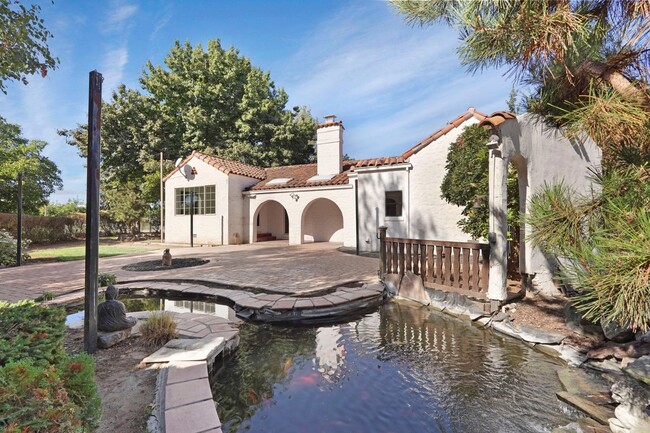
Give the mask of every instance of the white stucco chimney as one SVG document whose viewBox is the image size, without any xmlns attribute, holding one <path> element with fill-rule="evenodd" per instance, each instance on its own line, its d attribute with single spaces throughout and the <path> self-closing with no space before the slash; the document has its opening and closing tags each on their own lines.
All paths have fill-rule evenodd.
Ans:
<svg viewBox="0 0 650 433">
<path fill-rule="evenodd" d="M 344 128 L 341 121 L 336 121 L 336 115 L 325 116 L 325 122 L 317 126 L 317 176 L 332 176 L 340 173 L 342 169 L 342 158 L 343 132 Z"/>
</svg>

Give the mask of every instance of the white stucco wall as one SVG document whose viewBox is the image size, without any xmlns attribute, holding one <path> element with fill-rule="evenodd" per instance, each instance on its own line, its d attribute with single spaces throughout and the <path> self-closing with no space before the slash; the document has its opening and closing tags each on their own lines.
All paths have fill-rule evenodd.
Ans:
<svg viewBox="0 0 650 433">
<path fill-rule="evenodd" d="M 590 170 L 600 165 L 602 153 L 592 140 L 587 139 L 582 142 L 572 141 L 566 138 L 559 129 L 547 126 L 534 116 L 526 114 L 504 122 L 498 128 L 501 143 L 499 149 L 492 151 L 491 164 L 499 164 L 504 168 L 511 161 L 516 165 L 524 184 L 520 184 L 520 197 L 526 204 L 522 206 L 527 213 L 530 197 L 546 183 L 552 184 L 563 182 L 580 193 L 588 193 L 593 185 L 589 178 Z M 520 271 L 535 276 L 532 282 L 536 289 L 549 293 L 555 293 L 557 289 L 552 280 L 555 269 L 553 259 L 546 256 L 538 249 L 526 242 L 520 260 Z M 504 235 L 498 232 L 503 229 L 505 223 L 497 216 L 504 214 L 507 200 L 504 183 L 508 170 L 495 170 L 501 179 L 496 181 L 501 187 L 501 192 L 491 193 L 490 201 L 494 203 L 496 209 L 495 214 L 491 219 L 491 230 L 497 233 L 497 243 L 503 243 Z M 493 269 L 491 260 L 491 274 L 490 283 L 491 287 L 505 278 Z M 525 227 L 523 236 L 527 238 L 530 234 L 530 227 Z M 503 250 L 497 246 L 493 250 L 498 252 Z M 495 256 L 495 263 L 499 261 Z"/>
<path fill-rule="evenodd" d="M 257 213 L 263 204 L 272 200 L 277 201 L 286 209 L 289 219 L 289 244 L 296 245 L 303 243 L 304 231 L 301 223 L 305 211 L 311 202 L 317 199 L 326 198 L 332 201 L 339 207 L 343 220 L 342 243 L 347 247 L 356 247 L 356 221 L 354 191 L 352 184 L 338 186 L 306 188 L 286 189 L 267 191 L 254 191 L 245 195 L 249 203 L 249 233 L 255 233 L 255 226 Z M 328 224 L 327 215 L 323 215 L 318 217 L 321 224 Z M 297 200 L 291 197 L 292 192 L 298 196 Z"/>
<path fill-rule="evenodd" d="M 430 144 L 408 159 L 413 168 L 410 174 L 410 217 L 409 221 L 410 229 L 410 237 L 418 239 L 429 239 L 447 241 L 467 242 L 472 237 L 461 230 L 457 223 L 462 217 L 462 208 L 448 203 L 441 196 L 441 186 L 446 172 L 445 168 L 447 156 L 451 144 L 455 142 L 465 127 L 478 123 L 477 119 L 471 118 Z"/>
<path fill-rule="evenodd" d="M 248 211 L 244 208 L 246 204 L 242 196 L 242 191 L 246 186 L 259 182 L 257 180 L 235 175 L 227 175 L 197 158 L 193 158 L 187 163 L 196 169 L 197 173 L 191 181 L 187 179 L 178 171 L 165 181 L 165 242 L 190 244 L 190 215 L 175 215 L 175 188 L 192 187 L 208 185 L 215 185 L 215 214 L 207 215 L 194 215 L 194 244 L 216 245 L 233 243 L 233 235 L 237 232 L 244 236 L 242 242 L 246 241 L 245 237 L 248 229 Z"/>
<path fill-rule="evenodd" d="M 403 164 L 399 166 L 390 166 L 374 168 L 369 170 L 358 169 L 359 207 L 359 250 L 364 251 L 377 251 L 379 247 L 379 241 L 377 237 L 378 227 L 384 225 L 388 227 L 387 234 L 391 237 L 408 237 L 409 186 L 408 181 L 410 164 Z M 385 191 L 402 191 L 402 217 L 387 217 L 385 213 Z"/>
<path fill-rule="evenodd" d="M 250 243 L 248 231 L 249 223 L 248 219 L 249 217 L 248 202 L 241 193 L 247 188 L 259 182 L 259 180 L 238 175 L 230 174 L 228 177 L 228 186 L 229 194 L 228 203 L 228 231 L 225 236 L 224 243 L 231 244 L 235 244 L 235 234 L 239 234 L 241 243 Z"/>
<path fill-rule="evenodd" d="M 344 224 L 343 221 L 343 216 L 337 205 L 328 199 L 321 198 L 315 200 L 310 203 L 303 213 L 303 242 L 344 242 L 343 233 Z"/>
<path fill-rule="evenodd" d="M 362 168 L 357 170 L 360 195 L 359 215 L 360 221 L 360 250 L 365 251 L 378 251 L 379 242 L 376 236 L 378 226 L 386 225 L 388 237 L 399 237 L 463 242 L 469 240 L 470 236 L 462 231 L 457 224 L 462 217 L 462 208 L 450 204 L 441 198 L 441 186 L 445 173 L 446 158 L 450 146 L 467 126 L 478 123 L 477 119 L 471 118 L 411 156 L 404 165 Z M 385 217 L 385 191 L 403 191 L 403 217 Z"/>
</svg>

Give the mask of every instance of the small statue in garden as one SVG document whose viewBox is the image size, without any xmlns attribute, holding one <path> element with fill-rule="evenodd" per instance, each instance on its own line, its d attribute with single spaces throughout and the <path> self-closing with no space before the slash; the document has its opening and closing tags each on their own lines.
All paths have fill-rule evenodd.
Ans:
<svg viewBox="0 0 650 433">
<path fill-rule="evenodd" d="M 106 332 L 112 332 L 131 328 L 136 324 L 137 320 L 136 318 L 126 316 L 126 308 L 124 304 L 117 300 L 119 293 L 117 289 L 113 285 L 109 285 L 105 292 L 105 296 L 106 300 L 98 305 L 97 310 L 98 330 Z"/>
<path fill-rule="evenodd" d="M 165 266 L 171 266 L 172 264 L 172 256 L 169 249 L 165 249 L 162 258 L 162 265 Z"/>
</svg>

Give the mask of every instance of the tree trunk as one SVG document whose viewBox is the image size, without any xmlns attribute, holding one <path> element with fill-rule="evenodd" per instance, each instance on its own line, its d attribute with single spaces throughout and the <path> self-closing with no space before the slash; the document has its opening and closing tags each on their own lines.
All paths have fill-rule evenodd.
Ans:
<svg viewBox="0 0 650 433">
<path fill-rule="evenodd" d="M 613 89 L 621 95 L 625 100 L 634 100 L 647 107 L 650 106 L 650 99 L 647 93 L 637 87 L 627 79 L 624 75 L 617 71 L 609 70 L 604 63 L 600 62 L 586 60 L 577 71 L 585 71 L 588 75 L 602 79 L 611 85 Z"/>
</svg>

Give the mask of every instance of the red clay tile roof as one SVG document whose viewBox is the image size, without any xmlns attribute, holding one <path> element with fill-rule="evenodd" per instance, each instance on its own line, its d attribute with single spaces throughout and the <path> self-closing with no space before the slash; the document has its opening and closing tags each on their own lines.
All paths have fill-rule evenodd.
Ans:
<svg viewBox="0 0 650 433">
<path fill-rule="evenodd" d="M 262 190 L 268 190 L 317 186 L 341 185 L 348 184 L 348 173 L 354 161 L 343 161 L 343 171 L 329 180 L 313 182 L 307 182 L 310 178 L 317 175 L 317 163 L 308 164 L 285 166 L 272 167 L 264 169 L 266 173 L 267 178 L 248 189 L 253 191 Z M 291 180 L 282 184 L 274 184 L 268 185 L 268 181 L 280 178 L 290 178 Z"/>
<path fill-rule="evenodd" d="M 488 116 L 480 122 L 480 126 L 489 125 L 495 127 L 499 125 L 507 120 L 516 118 L 516 114 L 506 111 L 500 111 L 492 113 L 490 116 Z"/>
<path fill-rule="evenodd" d="M 405 159 L 401 156 L 394 157 L 383 157 L 353 161 L 353 166 L 351 170 L 353 172 L 355 168 L 366 167 L 372 167 L 388 165 L 394 165 L 404 163 Z"/>
<path fill-rule="evenodd" d="M 320 124 L 317 127 L 317 129 L 333 126 L 340 126 L 344 129 L 342 121 L 334 121 L 332 122 L 328 122 Z"/>
<path fill-rule="evenodd" d="M 234 174 L 262 180 L 266 178 L 265 170 L 262 168 L 210 155 L 195 151 L 180 164 L 181 165 L 188 163 L 191 158 L 195 157 L 200 160 L 205 162 L 213 167 L 226 174 Z M 165 181 L 178 171 L 178 167 L 177 167 L 164 177 L 162 181 Z"/>
<path fill-rule="evenodd" d="M 402 158 L 406 159 L 416 153 L 434 141 L 443 136 L 466 121 L 473 117 L 482 122 L 487 116 L 482 113 L 477 111 L 471 106 L 468 110 L 446 125 L 403 153 Z"/>
</svg>

